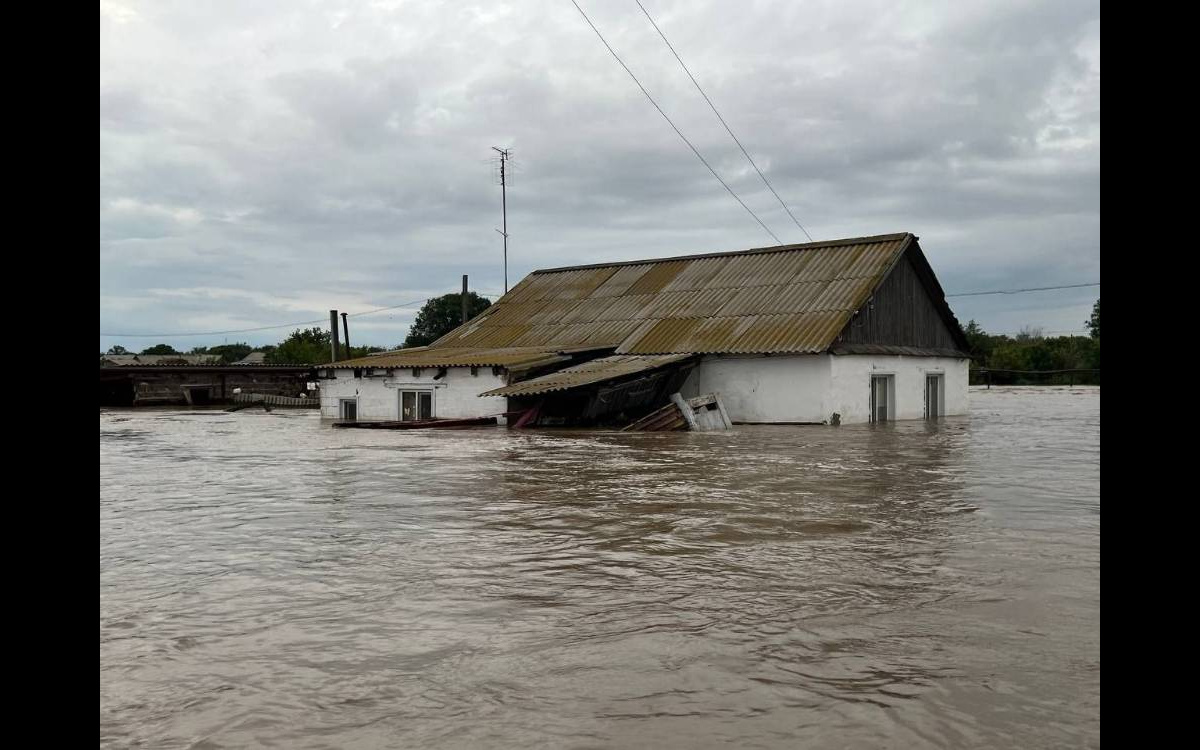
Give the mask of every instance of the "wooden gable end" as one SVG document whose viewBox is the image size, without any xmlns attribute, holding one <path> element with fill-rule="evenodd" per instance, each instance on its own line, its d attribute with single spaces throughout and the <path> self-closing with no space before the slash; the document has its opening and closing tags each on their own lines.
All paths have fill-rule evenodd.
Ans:
<svg viewBox="0 0 1200 750">
<path fill-rule="evenodd" d="M 890 353 L 950 356 L 966 356 L 967 343 L 956 319 L 945 302 L 942 291 L 918 246 L 914 242 L 897 261 L 890 272 L 846 325 L 830 349 L 836 354 L 869 353 L 886 354 Z"/>
</svg>

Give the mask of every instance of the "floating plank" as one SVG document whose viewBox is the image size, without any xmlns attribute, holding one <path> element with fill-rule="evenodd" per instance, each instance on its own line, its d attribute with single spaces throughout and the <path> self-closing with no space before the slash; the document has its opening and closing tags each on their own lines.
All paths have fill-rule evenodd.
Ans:
<svg viewBox="0 0 1200 750">
<path fill-rule="evenodd" d="M 670 431 L 687 429 L 687 423 L 675 403 L 671 403 L 622 428 L 622 431 Z"/>
</svg>

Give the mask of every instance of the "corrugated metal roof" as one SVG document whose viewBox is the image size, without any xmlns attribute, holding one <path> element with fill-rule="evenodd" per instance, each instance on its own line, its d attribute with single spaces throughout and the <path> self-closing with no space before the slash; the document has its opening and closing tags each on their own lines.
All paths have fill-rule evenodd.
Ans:
<svg viewBox="0 0 1200 750">
<path fill-rule="evenodd" d="M 730 252 L 550 269 L 533 272 L 477 317 L 426 347 L 399 350 L 317 367 L 374 368 L 489 366 L 523 369 L 567 361 L 566 353 L 608 349 L 616 355 L 680 355 L 714 353 L 816 353 L 828 350 L 856 310 L 862 306 L 915 238 L 909 232 Z M 575 377 L 592 370 L 567 369 Z M 600 367 L 616 367 L 615 360 Z"/>
<path fill-rule="evenodd" d="M 314 366 L 322 369 L 438 367 L 465 366 L 501 366 L 511 369 L 520 369 L 563 362 L 569 359 L 555 351 L 540 347 L 534 348 L 501 348 L 497 349 L 466 347 L 416 347 L 354 359 L 344 360 L 331 364 Z"/>
<path fill-rule="evenodd" d="M 525 396 L 569 389 L 651 370 L 690 358 L 691 354 L 671 354 L 667 355 L 618 355 L 600 358 L 546 375 L 482 393 L 481 396 Z"/>
<path fill-rule="evenodd" d="M 569 346 L 609 347 L 619 354 L 711 353 L 815 353 L 827 350 L 854 312 L 862 306 L 912 240 L 912 234 L 904 233 L 734 252 L 534 271 L 476 319 L 435 341 L 429 349 L 522 347 L 550 352 Z"/>
</svg>

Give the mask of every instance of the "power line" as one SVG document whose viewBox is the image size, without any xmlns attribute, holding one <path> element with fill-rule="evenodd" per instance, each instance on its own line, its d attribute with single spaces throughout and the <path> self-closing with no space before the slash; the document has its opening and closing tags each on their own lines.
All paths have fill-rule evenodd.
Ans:
<svg viewBox="0 0 1200 750">
<path fill-rule="evenodd" d="M 783 244 L 779 238 L 746 204 L 719 175 L 700 153 L 696 147 L 691 143 L 649 93 L 636 76 L 611 47 L 587 15 L 575 0 L 570 0 L 613 57 L 625 70 L 649 101 L 693 152 L 722 185 L 777 243 Z"/>
<path fill-rule="evenodd" d="M 1080 288 L 1096 286 L 1100 286 L 1100 282 L 1079 284 L 1051 286 L 1005 290 L 996 290 L 951 294 L 943 295 L 946 297 L 953 297 L 974 296 L 998 294 L 1012 294 L 1028 292 L 1063 289 Z"/>
<path fill-rule="evenodd" d="M 396 305 L 378 308 L 371 310 L 348 314 L 349 317 L 354 317 L 373 314 L 384 311 L 406 307 L 424 302 L 428 300 L 428 298 L 424 298 Z"/>
<path fill-rule="evenodd" d="M 801 224 L 771 184 L 766 176 L 758 166 L 722 116 L 679 55 L 676 50 L 639 0 L 635 1 L 679 63 L 682 68 L 733 140 L 761 178 L 764 183 L 800 230 L 805 234 L 809 241 L 813 241 L 812 237 Z"/>
</svg>

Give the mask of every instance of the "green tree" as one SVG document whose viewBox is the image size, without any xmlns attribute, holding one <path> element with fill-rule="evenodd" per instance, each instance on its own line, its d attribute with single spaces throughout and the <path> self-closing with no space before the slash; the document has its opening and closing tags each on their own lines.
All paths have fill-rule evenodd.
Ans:
<svg viewBox="0 0 1200 750">
<path fill-rule="evenodd" d="M 974 360 L 981 363 L 987 359 L 993 348 L 993 337 L 989 336 L 973 318 L 963 330 L 968 344 L 968 352 Z"/>
<path fill-rule="evenodd" d="M 1093 339 L 1100 339 L 1100 301 L 1099 297 L 1095 303 L 1089 320 L 1085 322 L 1085 326 L 1090 330 L 1090 334 Z"/>
<path fill-rule="evenodd" d="M 1014 336 L 1015 340 L 1024 342 L 1040 340 L 1044 337 L 1043 328 L 1038 326 L 1030 326 L 1026 325 Z"/>
<path fill-rule="evenodd" d="M 163 355 L 178 354 L 180 353 L 171 346 L 167 344 L 160 344 L 148 348 L 139 353 L 143 355 Z"/>
<path fill-rule="evenodd" d="M 461 293 L 452 293 L 428 300 L 419 312 L 401 348 L 424 346 L 429 344 L 461 325 Z M 474 318 L 492 305 L 489 300 L 478 295 L 474 292 L 468 292 L 468 318 Z"/>
<path fill-rule="evenodd" d="M 330 359 L 331 345 L 329 332 L 319 327 L 304 330 L 298 329 L 271 351 L 266 354 L 265 361 L 270 364 L 312 364 L 327 363 Z"/>
<path fill-rule="evenodd" d="M 128 350 L 124 347 L 119 345 L 113 345 L 107 352 L 107 354 L 114 355 L 118 355 L 129 354 Z"/>
<path fill-rule="evenodd" d="M 209 354 L 220 355 L 223 363 L 229 363 L 238 361 L 246 357 L 253 349 L 248 343 L 236 343 L 234 344 L 227 344 L 209 347 L 205 353 Z"/>
</svg>

